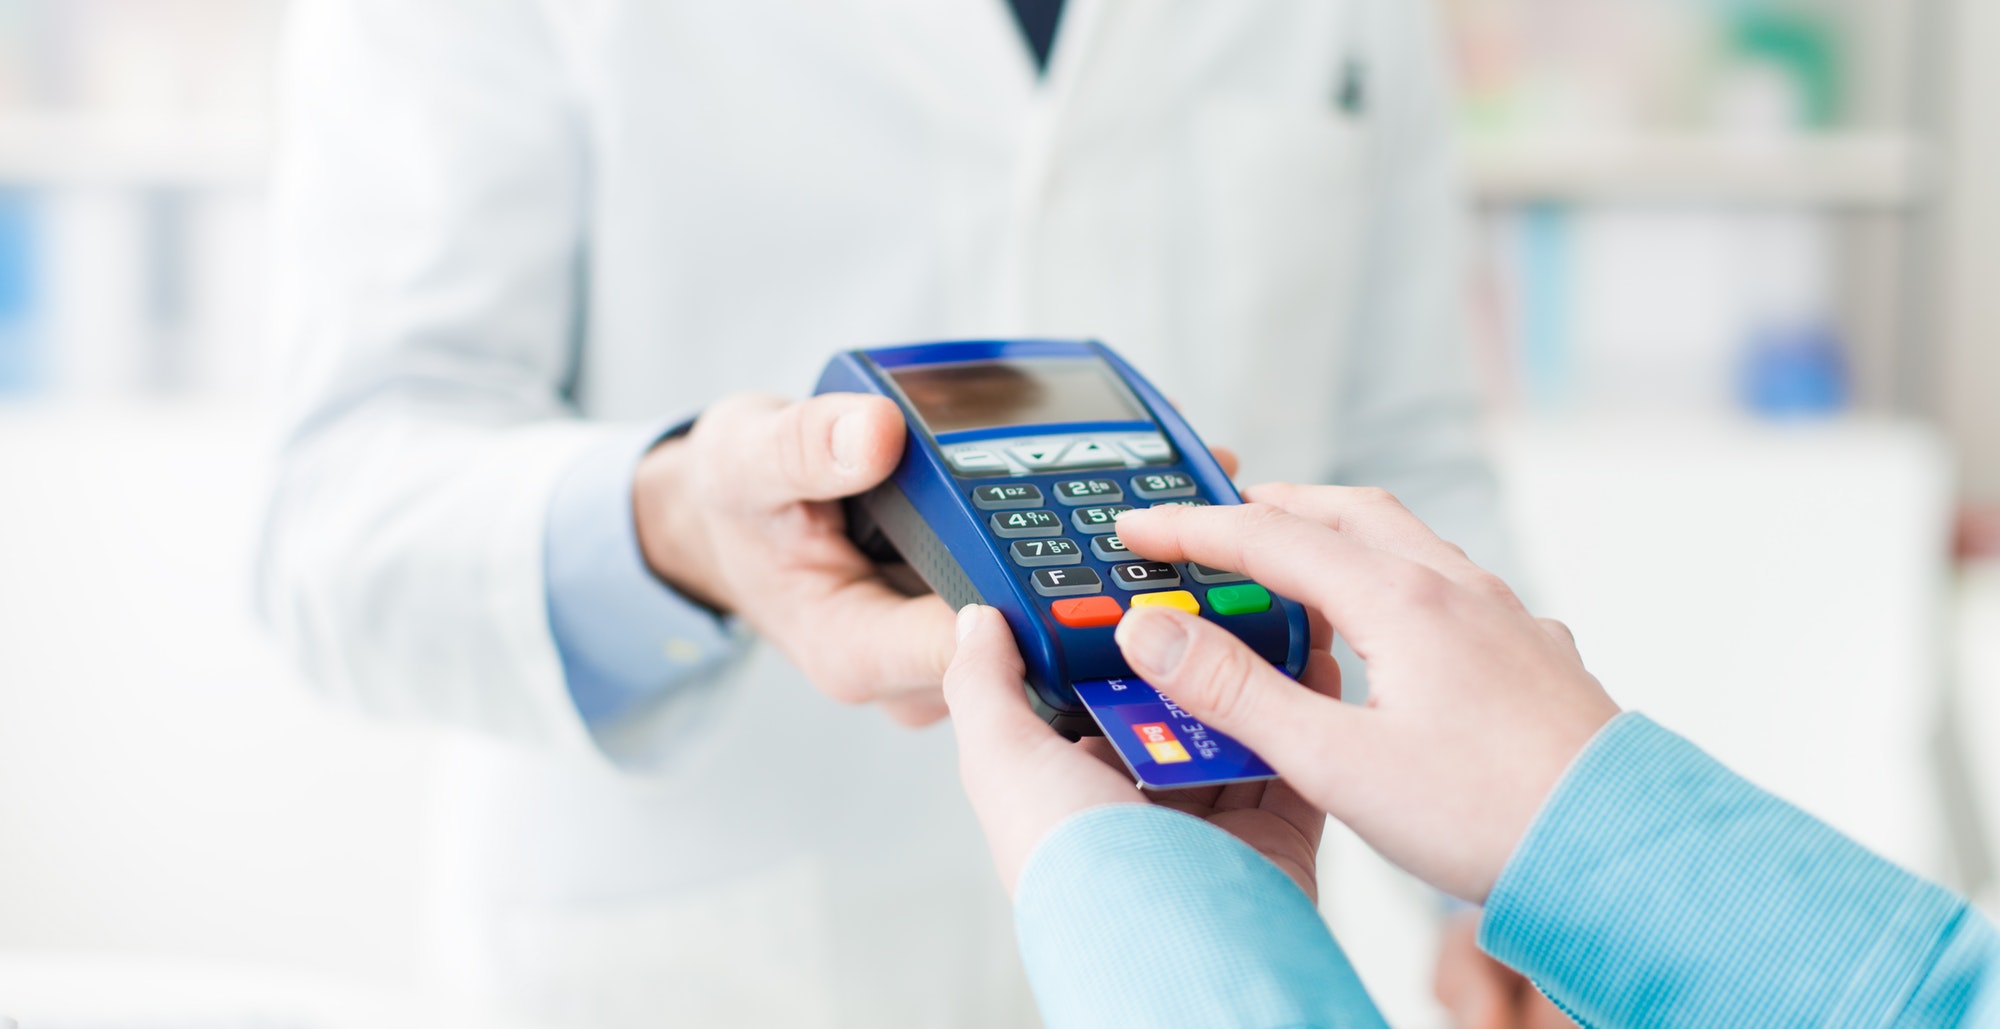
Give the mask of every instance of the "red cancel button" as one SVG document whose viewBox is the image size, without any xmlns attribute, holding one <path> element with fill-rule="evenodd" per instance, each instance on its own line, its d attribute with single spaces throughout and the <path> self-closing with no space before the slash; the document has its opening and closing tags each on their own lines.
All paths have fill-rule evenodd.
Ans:
<svg viewBox="0 0 2000 1029">
<path fill-rule="evenodd" d="M 1089 628 L 1115 625 L 1122 617 L 1123 612 L 1117 601 L 1109 597 L 1099 596 L 1056 601 L 1052 606 L 1053 615 L 1063 625 L 1075 628 Z"/>
</svg>

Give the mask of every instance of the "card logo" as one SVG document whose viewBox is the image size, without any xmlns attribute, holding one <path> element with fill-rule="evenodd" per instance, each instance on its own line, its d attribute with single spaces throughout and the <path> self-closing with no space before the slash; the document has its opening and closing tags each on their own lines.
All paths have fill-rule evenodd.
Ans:
<svg viewBox="0 0 2000 1029">
<path fill-rule="evenodd" d="M 1133 730 L 1155 762 L 1162 764 L 1181 763 L 1191 761 L 1191 756 L 1166 723 L 1146 723 L 1133 725 Z"/>
</svg>

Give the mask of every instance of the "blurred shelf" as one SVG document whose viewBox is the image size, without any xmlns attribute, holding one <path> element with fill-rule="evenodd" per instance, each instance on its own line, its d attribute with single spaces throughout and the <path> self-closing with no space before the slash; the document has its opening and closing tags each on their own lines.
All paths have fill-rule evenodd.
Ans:
<svg viewBox="0 0 2000 1029">
<path fill-rule="evenodd" d="M 262 181 L 270 142 L 269 131 L 261 124 L 240 120 L 116 120 L 86 116 L 44 115 L 0 116 L 0 185 L 38 187 L 87 185 L 96 186 L 214 188 L 220 189 L 253 187 Z"/>
<path fill-rule="evenodd" d="M 1701 203 L 1730 205 L 1823 207 L 1891 211 L 1910 208 L 1922 197 L 1925 180 L 1922 146 L 1914 139 L 1893 133 L 1834 133 L 1783 140 L 1739 139 L 1700 134 L 1648 134 L 1535 137 L 1469 134 L 1460 141 L 1474 195 L 1482 204 L 1493 206 L 1532 203 Z"/>
</svg>

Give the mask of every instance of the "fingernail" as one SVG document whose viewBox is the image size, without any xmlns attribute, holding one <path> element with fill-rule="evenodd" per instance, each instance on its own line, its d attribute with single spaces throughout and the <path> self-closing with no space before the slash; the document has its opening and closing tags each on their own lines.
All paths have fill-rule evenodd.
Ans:
<svg viewBox="0 0 2000 1029">
<path fill-rule="evenodd" d="M 958 612 L 956 627 L 956 639 L 961 642 L 969 636 L 975 627 L 981 605 L 967 605 Z"/>
<path fill-rule="evenodd" d="M 1162 612 L 1148 612 L 1133 610 L 1118 624 L 1114 638 L 1129 660 L 1143 672 L 1161 675 L 1171 674 L 1182 660 L 1190 641 L 1186 630 L 1177 619 Z"/>
<path fill-rule="evenodd" d="M 830 434 L 830 448 L 837 469 L 843 473 L 852 473 L 858 470 L 865 459 L 869 435 L 867 422 L 860 412 L 851 412 L 837 417 Z"/>
</svg>

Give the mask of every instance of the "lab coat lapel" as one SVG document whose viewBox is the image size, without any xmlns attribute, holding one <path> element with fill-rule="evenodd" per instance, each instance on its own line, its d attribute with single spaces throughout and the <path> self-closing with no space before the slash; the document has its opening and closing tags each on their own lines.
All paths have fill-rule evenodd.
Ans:
<svg viewBox="0 0 2000 1029">
<path fill-rule="evenodd" d="M 1031 95 L 1012 167 L 997 305 L 1009 333 L 1032 334 L 1048 323 L 1048 309 L 1036 285 L 1044 262 L 1052 259 L 1047 241 L 1052 189 L 1063 158 L 1069 123 L 1080 102 L 1079 93 L 1094 67 L 1093 52 L 1106 5 L 1100 0 L 1068 0 L 1046 73 Z"/>
<path fill-rule="evenodd" d="M 1098 336 L 1149 368 L 1161 367 L 1166 252 L 1167 170 L 1158 158 L 1164 139 L 1160 107 L 1174 92 L 1173 4 L 1124 0 L 1070 0 L 1017 169 L 1008 284 L 1011 309 L 1017 312 L 1021 331 L 1035 335 Z"/>
<path fill-rule="evenodd" d="M 1015 133 L 1037 93 L 1037 69 L 1004 0 L 852 0 L 879 31 L 869 34 L 877 41 L 877 63 L 939 113 L 959 118 L 962 124 L 1001 134 Z"/>
</svg>

